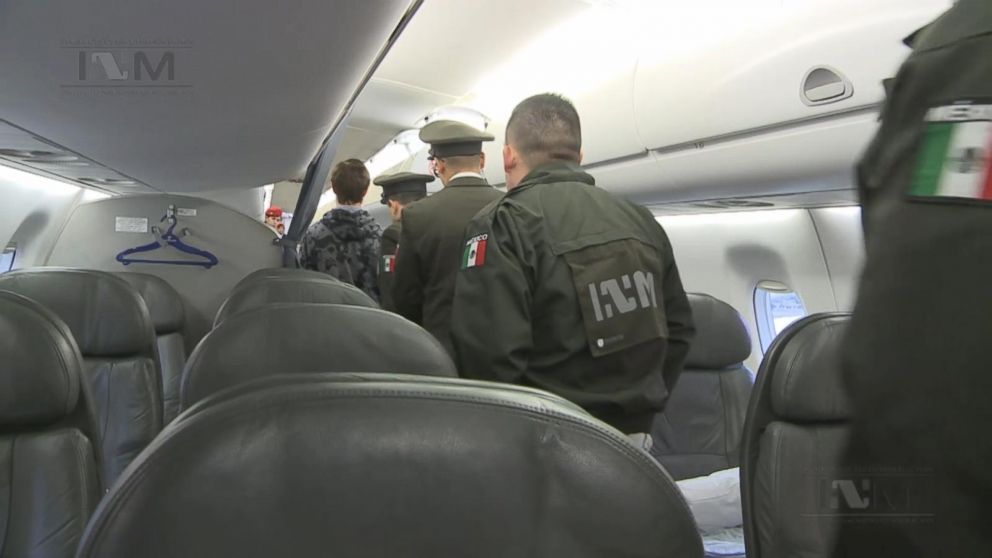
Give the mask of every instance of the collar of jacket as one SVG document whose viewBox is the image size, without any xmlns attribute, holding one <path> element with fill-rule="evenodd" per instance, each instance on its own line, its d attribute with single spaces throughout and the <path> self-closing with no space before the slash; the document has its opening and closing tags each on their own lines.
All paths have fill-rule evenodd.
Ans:
<svg viewBox="0 0 992 558">
<path fill-rule="evenodd" d="M 938 49 L 977 36 L 992 33 L 992 3 L 987 0 L 958 0 L 954 6 L 937 19 L 916 32 L 906 39 L 908 45 L 920 52 Z"/>
<path fill-rule="evenodd" d="M 582 183 L 595 186 L 595 179 L 589 174 L 582 170 L 578 164 L 571 162 L 563 162 L 554 162 L 539 166 L 531 171 L 512 192 L 543 184 L 568 182 L 577 183 Z"/>
<path fill-rule="evenodd" d="M 460 176 L 449 181 L 445 188 L 458 187 L 467 187 L 490 186 L 488 182 L 484 178 L 480 178 L 473 176 Z"/>
</svg>

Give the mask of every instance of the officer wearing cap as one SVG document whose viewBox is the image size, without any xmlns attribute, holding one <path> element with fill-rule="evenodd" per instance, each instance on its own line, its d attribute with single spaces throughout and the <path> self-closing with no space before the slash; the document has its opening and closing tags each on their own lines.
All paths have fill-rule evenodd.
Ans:
<svg viewBox="0 0 992 558">
<path fill-rule="evenodd" d="M 422 127 L 419 138 L 430 145 L 429 157 L 433 174 L 439 177 L 444 187 L 441 191 L 407 208 L 403 213 L 400 243 L 393 280 L 393 297 L 397 312 L 427 329 L 450 351 L 450 312 L 455 280 L 461 261 L 465 227 L 478 211 L 502 195 L 481 176 L 486 161 L 481 143 L 493 140 L 493 136 L 462 123 L 453 121 L 436 121 Z"/>
<path fill-rule="evenodd" d="M 373 183 L 382 187 L 381 203 L 388 206 L 392 223 L 383 233 L 380 245 L 378 282 L 380 294 L 380 305 L 384 310 L 395 311 L 392 293 L 392 285 L 395 268 L 395 259 L 401 231 L 401 218 L 404 210 L 409 204 L 427 197 L 427 183 L 434 181 L 434 177 L 429 175 L 405 172 L 378 177 Z"/>
<path fill-rule="evenodd" d="M 849 522 L 841 511 L 839 544 L 831 556 L 849 557 L 930 556 L 989 556 L 992 543 L 988 512 L 992 495 L 992 404 L 992 367 L 989 363 L 989 344 L 992 336 L 992 4 L 988 0 L 960 0 L 947 13 L 908 40 L 914 50 L 895 79 L 882 116 L 882 125 L 858 168 L 867 255 L 858 297 L 842 353 L 844 378 L 853 415 L 850 446 L 837 474 L 860 485 L 871 483 L 867 510 L 852 510 Z M 857 519 L 865 511 L 875 513 L 870 522 Z"/>
<path fill-rule="evenodd" d="M 496 203 L 488 206 L 471 221 L 462 242 L 463 256 L 452 312 L 452 333 L 460 374 L 473 378 L 534 386 L 561 395 L 649 447 L 652 421 L 663 408 L 680 375 L 694 330 L 688 299 L 682 287 L 671 244 L 661 226 L 647 209 L 622 200 L 597 187 L 592 176 L 581 169 L 581 122 L 574 106 L 560 95 L 542 94 L 526 99 L 516 107 L 508 120 L 503 158 L 508 193 Z"/>
</svg>

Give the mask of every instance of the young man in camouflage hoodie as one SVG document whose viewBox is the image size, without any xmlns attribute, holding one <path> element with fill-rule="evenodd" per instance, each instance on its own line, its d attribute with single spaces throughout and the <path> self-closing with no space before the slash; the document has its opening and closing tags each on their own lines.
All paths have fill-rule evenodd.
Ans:
<svg viewBox="0 0 992 558">
<path fill-rule="evenodd" d="M 337 198 L 338 207 L 326 213 L 321 220 L 311 225 L 303 238 L 301 246 L 301 261 L 304 268 L 323 272 L 358 287 L 378 302 L 377 273 L 378 255 L 382 230 L 369 213 L 362 209 L 362 202 L 370 185 L 370 175 L 362 162 L 356 159 L 341 161 L 334 169 L 331 176 L 331 186 Z"/>
</svg>

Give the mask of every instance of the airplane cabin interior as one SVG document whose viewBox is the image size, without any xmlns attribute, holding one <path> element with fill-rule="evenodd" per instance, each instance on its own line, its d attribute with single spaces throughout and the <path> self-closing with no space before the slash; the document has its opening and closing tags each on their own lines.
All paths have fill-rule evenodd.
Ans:
<svg viewBox="0 0 992 558">
<path fill-rule="evenodd" d="M 316 556 L 827 557 L 837 524 L 828 507 L 837 499 L 856 504 L 859 491 L 819 474 L 845 447 L 850 410 L 824 400 L 843 388 L 836 367 L 866 256 L 856 166 L 879 127 L 888 85 L 912 50 L 903 40 L 953 6 L 951 0 L 513 0 L 468 2 L 463 0 L 97 2 L 0 0 L 0 479 L 0 557 Z M 545 91 L 571 100 L 581 120 L 582 167 L 606 193 L 648 209 L 671 243 L 696 330 L 681 373 L 643 448 L 566 397 L 532 386 L 465 378 L 445 346 L 418 324 L 385 309 L 353 285 L 298 267 L 297 250 L 309 227 L 339 205 L 329 177 L 341 161 L 361 160 L 372 179 L 400 172 L 432 174 L 434 150 L 418 133 L 433 122 L 453 120 L 485 133 L 483 177 L 503 195 L 508 123 L 517 102 Z M 360 204 L 384 230 L 393 222 L 381 188 L 372 184 Z M 279 207 L 280 230 L 265 224 L 272 207 Z M 428 183 L 429 200 L 446 181 Z"/>
</svg>

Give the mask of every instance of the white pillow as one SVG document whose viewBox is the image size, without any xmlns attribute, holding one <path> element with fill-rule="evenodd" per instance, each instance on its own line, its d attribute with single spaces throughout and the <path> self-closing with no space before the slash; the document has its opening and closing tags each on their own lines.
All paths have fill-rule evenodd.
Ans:
<svg viewBox="0 0 992 558">
<path fill-rule="evenodd" d="M 704 533 L 718 531 L 723 529 L 742 525 L 742 506 L 740 492 L 740 468 L 734 468 L 715 472 L 708 476 L 676 481 L 687 501 L 696 521 L 699 530 Z"/>
</svg>

